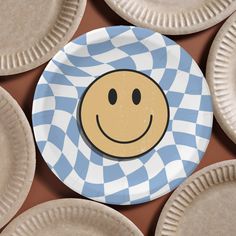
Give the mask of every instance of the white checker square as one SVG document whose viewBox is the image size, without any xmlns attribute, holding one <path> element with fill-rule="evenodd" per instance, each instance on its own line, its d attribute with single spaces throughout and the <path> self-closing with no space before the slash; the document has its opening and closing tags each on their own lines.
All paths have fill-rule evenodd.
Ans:
<svg viewBox="0 0 236 236">
<path fill-rule="evenodd" d="M 173 120 L 172 125 L 172 130 L 175 132 L 181 132 L 189 134 L 195 135 L 196 131 L 196 123 L 194 123 L 186 121 L 177 120 Z"/>
<path fill-rule="evenodd" d="M 194 60 L 192 60 L 191 69 L 190 67 L 190 72 L 189 73 L 196 76 L 203 77 L 204 77 L 203 74 L 201 70 L 197 64 Z"/>
<path fill-rule="evenodd" d="M 35 99 L 34 98 L 34 102 L 33 111 L 32 109 L 33 114 L 34 114 L 50 110 L 54 110 L 55 108 L 55 97 L 53 96 L 49 96 L 51 97 L 46 97 Z"/>
<path fill-rule="evenodd" d="M 153 58 L 151 54 L 149 53 L 151 52 L 145 52 L 147 53 L 138 54 L 130 56 L 133 60 L 136 66 L 136 68 L 138 71 L 143 70 L 151 70 L 153 66 Z M 144 56 L 145 58 L 145 63 L 144 60 Z M 146 66 L 149 65 L 148 67 Z"/>
<path fill-rule="evenodd" d="M 99 28 L 101 29 L 96 29 L 87 33 L 86 34 L 86 39 L 87 45 L 102 43 L 110 40 L 110 37 L 105 28 Z M 100 37 L 97 37 L 98 33 Z"/>
<path fill-rule="evenodd" d="M 167 61 L 166 68 L 171 69 L 178 69 L 179 65 L 180 51 L 181 50 L 179 46 L 177 45 L 171 45 L 166 47 L 167 51 Z"/>
<path fill-rule="evenodd" d="M 158 198 L 156 197 L 160 197 L 170 192 L 170 188 L 169 184 L 164 185 L 161 189 L 160 189 L 154 193 L 152 195 L 151 193 L 150 199 L 152 200 Z"/>
<path fill-rule="evenodd" d="M 67 44 L 64 48 L 65 53 L 68 54 L 69 54 L 81 57 L 89 57 L 90 55 L 90 54 L 86 45 L 81 45 L 77 44 L 72 41 L 71 43 L 70 41 L 70 45 L 68 48 Z M 64 57 L 63 64 L 65 60 L 65 59 Z"/>
<path fill-rule="evenodd" d="M 152 69 L 150 76 L 151 78 L 155 80 L 155 82 L 160 83 L 161 80 L 165 72 L 165 69 L 164 68 L 160 68 L 158 69 Z"/>
<path fill-rule="evenodd" d="M 184 90 L 185 92 L 188 84 L 189 78 L 189 74 L 185 72 L 183 72 L 179 70 L 177 70 L 176 76 L 174 81 L 173 82 L 169 91 L 175 92 L 184 93 Z"/>
<path fill-rule="evenodd" d="M 51 126 L 50 124 L 45 125 L 47 124 L 43 125 L 34 126 L 33 128 L 35 136 L 35 138 L 37 142 L 44 141 L 45 141 L 45 137 L 48 137 L 49 135 L 50 130 Z"/>
<path fill-rule="evenodd" d="M 208 145 L 209 141 L 210 140 L 197 136 L 196 137 L 196 141 L 197 147 L 200 151 L 205 152 L 206 149 Z"/>
<path fill-rule="evenodd" d="M 99 55 L 94 55 L 93 58 L 98 61 L 104 63 L 111 63 L 111 62 L 125 58 L 129 56 L 128 54 L 117 48 L 115 48 L 113 49 L 103 53 L 97 54 Z"/>
<path fill-rule="evenodd" d="M 54 60 L 63 64 L 70 66 L 75 66 L 69 61 L 71 60 L 66 60 L 66 56 L 65 52 L 64 52 L 61 50 L 57 52 L 57 56 L 55 60 L 54 58 L 48 63 L 48 66 L 49 70 L 53 72 L 53 71 L 54 70 L 50 69 L 51 65 L 55 65 L 53 61 L 54 61 Z M 59 69 L 57 66 L 56 71 L 59 71 Z M 69 52 L 68 54 L 70 54 Z M 55 66 L 54 67 L 55 69 Z"/>
<path fill-rule="evenodd" d="M 107 157 L 104 153 L 103 158 L 103 166 L 111 166 L 117 164 L 117 161 L 114 159 L 115 160 L 111 159 L 108 155 Z"/>
<path fill-rule="evenodd" d="M 49 84 L 49 85 L 52 90 L 54 96 L 63 97 L 64 97 L 66 93 L 66 96 L 69 98 L 77 98 L 78 96 L 76 88 L 72 86 L 57 84 Z"/>
<path fill-rule="evenodd" d="M 83 189 L 84 184 L 84 180 L 79 177 L 75 171 L 76 170 L 72 170 L 63 182 L 69 187 L 74 190 L 74 191 L 79 192 L 81 193 Z"/>
<path fill-rule="evenodd" d="M 85 89 L 96 79 L 92 76 L 80 77 L 71 76 L 67 75 L 68 80 L 74 85 L 72 86 L 80 87 L 84 87 Z"/>
<path fill-rule="evenodd" d="M 72 115 L 69 113 L 65 111 L 61 110 L 55 110 L 54 113 L 53 117 L 52 122 L 51 124 L 58 127 L 63 130 L 66 131 L 68 127 L 70 120 L 71 122 Z"/>
<path fill-rule="evenodd" d="M 85 67 L 79 67 L 79 69 L 87 73 L 92 76 L 96 77 L 100 76 L 105 73 L 115 69 L 115 68 L 110 65 L 106 64 L 100 64 L 100 65 Z"/>
<path fill-rule="evenodd" d="M 178 145 L 176 146 L 180 156 L 181 160 L 183 160 L 193 162 L 197 164 L 198 164 L 200 160 L 199 161 L 199 157 L 198 150 L 195 148 L 190 147 L 188 146 L 182 145 Z"/>
<path fill-rule="evenodd" d="M 175 145 L 175 141 L 173 135 L 173 133 L 169 131 L 167 131 L 164 136 L 162 140 L 160 142 L 155 148 L 156 151 L 162 148 L 163 147 L 165 147 L 171 145 Z"/>
<path fill-rule="evenodd" d="M 202 125 L 209 127 L 212 127 L 213 119 L 213 113 L 211 112 L 203 111 L 199 111 L 198 114 L 197 120 L 197 124 Z"/>
<path fill-rule="evenodd" d="M 47 82 L 46 80 L 43 75 L 42 75 L 38 83 L 38 85 L 47 84 L 48 84 L 48 80 Z"/>
<path fill-rule="evenodd" d="M 101 166 L 97 165 L 92 162 L 89 162 L 88 170 L 87 173 L 85 181 L 90 183 L 93 184 L 103 184 L 104 180 L 103 171 L 103 166 Z"/>
<path fill-rule="evenodd" d="M 120 191 L 124 189 L 128 189 L 129 187 L 128 182 L 126 177 L 124 177 L 117 179 L 117 180 L 106 183 L 104 183 L 104 191 L 105 195 L 110 195 Z"/>
<path fill-rule="evenodd" d="M 170 115 L 169 113 L 169 118 L 170 120 L 174 120 L 174 118 L 178 109 L 177 107 L 169 107 Z"/>
<path fill-rule="evenodd" d="M 148 196 L 149 194 L 150 196 L 150 189 L 149 191 L 147 190 L 151 187 L 149 187 L 149 181 L 145 181 L 141 183 L 134 186 L 129 187 L 130 201 L 134 201 L 139 199 L 143 197 L 143 192 L 139 190 L 141 190 L 144 189 Z"/>
<path fill-rule="evenodd" d="M 47 163 L 51 166 L 53 167 L 58 161 L 59 160 L 62 153 L 60 149 L 59 149 L 52 143 L 48 141 L 46 144 L 42 153 L 42 156 L 46 156 L 47 158 Z"/>
<path fill-rule="evenodd" d="M 53 73 L 63 74 L 62 70 L 59 68 L 58 67 L 55 63 L 54 60 L 52 60 L 48 63 L 50 63 L 50 68 L 49 66 L 50 69 L 46 70 Z M 59 63 L 63 63 L 61 62 L 59 61 Z"/>
<path fill-rule="evenodd" d="M 99 202 L 106 203 L 106 199 L 105 195 L 103 196 L 97 197 L 93 197 L 93 200 Z"/>
<path fill-rule="evenodd" d="M 168 181 L 169 182 L 170 182 L 176 179 L 181 178 L 185 178 L 186 176 L 186 172 L 184 171 L 184 167 L 182 161 L 180 160 L 176 160 L 174 161 L 173 161 L 169 163 L 165 166 L 166 174 Z"/>
<path fill-rule="evenodd" d="M 197 110 L 197 112 L 200 108 L 201 98 L 201 96 L 197 95 L 184 94 L 184 96 L 179 107 L 181 108 L 185 108 L 187 109 L 191 108 L 193 110 Z"/>
<path fill-rule="evenodd" d="M 156 151 L 153 155 L 144 165 L 145 168 L 149 179 L 153 178 L 155 176 L 163 170 L 164 166 L 164 164 L 157 152 Z"/>
<path fill-rule="evenodd" d="M 67 159 L 71 165 L 73 167 L 74 167 L 76 162 L 78 149 L 66 134 L 64 141 L 64 145 L 62 151 L 62 152 Z"/>
<path fill-rule="evenodd" d="M 138 41 L 132 30 L 129 30 L 125 32 L 120 34 L 117 36 L 111 39 L 110 39 L 112 44 L 116 47 L 119 47 L 138 42 Z"/>
<path fill-rule="evenodd" d="M 78 151 L 79 149 L 81 153 L 89 160 L 90 160 L 91 150 L 91 149 L 86 143 L 82 137 L 80 135 L 78 143 Z"/>
<path fill-rule="evenodd" d="M 202 95 L 208 95 L 209 96 L 210 95 L 210 91 L 206 80 L 204 79 L 202 83 Z"/>
<path fill-rule="evenodd" d="M 141 42 L 151 51 L 156 50 L 160 48 L 166 47 L 166 46 L 163 36 L 159 34 L 152 34 L 152 35 L 140 41 Z"/>
<path fill-rule="evenodd" d="M 133 160 L 129 160 L 129 165 L 127 165 L 126 161 L 119 162 L 119 164 L 121 168 L 124 173 L 125 177 L 126 176 L 138 170 L 139 169 L 143 166 L 143 164 L 140 160 L 136 159 L 131 159 Z"/>
</svg>

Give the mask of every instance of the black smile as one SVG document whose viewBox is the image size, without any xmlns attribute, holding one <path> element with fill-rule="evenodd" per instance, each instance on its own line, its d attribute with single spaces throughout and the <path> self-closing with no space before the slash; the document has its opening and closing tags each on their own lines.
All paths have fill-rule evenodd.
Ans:
<svg viewBox="0 0 236 236">
<path fill-rule="evenodd" d="M 113 138 L 106 134 L 106 133 L 102 128 L 100 123 L 98 114 L 97 113 L 96 118 L 97 124 L 100 130 L 104 136 L 114 142 L 123 144 L 127 144 L 132 143 L 137 141 L 146 135 L 146 134 L 149 130 L 151 126 L 153 118 L 153 117 L 151 114 L 150 117 L 149 123 L 145 131 L 138 137 L 132 140 L 127 141 L 123 141 L 117 140 Z"/>
</svg>

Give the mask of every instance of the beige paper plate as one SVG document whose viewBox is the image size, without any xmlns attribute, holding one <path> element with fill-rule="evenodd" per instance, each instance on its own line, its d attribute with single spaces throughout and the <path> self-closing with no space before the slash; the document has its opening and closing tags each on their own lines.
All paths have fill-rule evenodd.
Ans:
<svg viewBox="0 0 236 236">
<path fill-rule="evenodd" d="M 86 0 L 21 0 L 19 1 L 11 0 L 1 1 L 0 8 L 0 75 L 8 75 L 23 72 L 34 68 L 49 60 L 59 49 L 63 47 L 65 43 L 69 41 L 75 32 L 80 22 L 84 12 L 86 3 Z"/>
<path fill-rule="evenodd" d="M 1 235 L 4 236 L 43 236 L 108 236 L 136 236 L 134 235 L 141 236 L 142 234 L 132 222 L 116 211 L 104 205 L 92 201 L 77 199 L 63 199 L 59 200 L 56 200 L 41 204 L 28 210 L 10 223 Z"/>
<path fill-rule="evenodd" d="M 30 189 L 34 175 L 35 167 L 35 148 L 31 129 L 23 112 L 17 103 L 4 89 L 0 87 L 0 164 L 0 228 L 3 226 L 14 216 L 21 206 L 26 198 Z"/>
<path fill-rule="evenodd" d="M 154 0 L 105 0 L 110 7 L 118 14 L 126 20 L 135 25 L 149 28 L 164 34 L 173 35 L 189 34 L 203 30 L 212 26 L 223 20 L 233 12 L 236 10 L 236 0 Z"/>
<path fill-rule="evenodd" d="M 236 56 L 236 13 L 234 13 L 226 22 L 222 27 L 218 33 L 214 41 L 209 54 L 207 65 L 206 76 L 208 80 L 213 100 L 214 110 L 214 114 L 218 122 L 226 134 L 231 138 L 234 143 L 236 143 Z"/>
<path fill-rule="evenodd" d="M 156 231 L 156 236 L 225 236 L 223 235 L 232 236 L 236 236 L 236 230 L 235 224 L 236 214 L 236 160 L 231 160 L 218 163 L 205 168 L 192 175 L 187 181 L 176 190 L 166 204 L 161 214 Z"/>
</svg>

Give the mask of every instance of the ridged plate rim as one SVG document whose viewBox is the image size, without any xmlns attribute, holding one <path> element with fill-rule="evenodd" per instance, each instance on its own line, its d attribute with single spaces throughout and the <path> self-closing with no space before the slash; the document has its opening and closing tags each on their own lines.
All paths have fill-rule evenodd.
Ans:
<svg viewBox="0 0 236 236">
<path fill-rule="evenodd" d="M 185 209 L 191 206 L 191 204 L 195 199 L 200 197 L 201 193 L 205 192 L 210 188 L 217 185 L 226 183 L 236 181 L 236 160 L 228 160 L 213 164 L 202 169 L 194 174 L 179 187 L 171 196 L 165 205 L 163 209 L 156 227 L 155 236 L 171 236 L 178 235 L 177 232 L 180 222 L 181 217 L 184 213 Z"/>
<path fill-rule="evenodd" d="M 101 220 L 100 224 L 104 225 L 104 227 L 107 223 L 117 224 L 116 228 L 119 226 L 128 233 L 125 235 L 141 236 L 143 235 L 139 229 L 127 218 L 118 212 L 104 205 L 89 200 L 66 198 L 68 199 L 62 199 L 49 201 L 38 205 L 26 211 L 22 214 L 13 220 L 4 230 L 1 235 L 12 235 L 19 236 L 27 234 L 28 235 L 32 235 L 36 231 L 53 225 L 53 223 L 59 223 L 58 219 L 59 220 L 65 220 L 71 218 L 69 217 L 75 218 L 79 221 L 84 220 L 90 220 L 92 224 L 92 222 Z M 79 228 L 77 232 L 79 233 Z M 111 234 L 114 232 L 110 232 Z"/>
<path fill-rule="evenodd" d="M 228 80 L 229 68 L 230 63 L 229 62 L 234 55 L 236 51 L 236 13 L 234 13 L 224 24 L 216 36 L 211 47 L 207 62 L 206 75 L 207 80 L 211 91 L 213 101 L 214 115 L 217 121 L 221 127 L 231 140 L 236 144 L 236 115 L 236 107 L 233 98 L 228 95 L 230 95 L 229 91 L 227 87 L 230 86 L 230 81 Z M 236 97 L 236 90 L 235 95 Z"/>
<path fill-rule="evenodd" d="M 195 33 L 211 27 L 216 24 L 220 22 L 226 18 L 236 10 L 236 0 L 211 0 L 206 4 L 202 5 L 202 7 L 191 10 L 181 11 L 177 12 L 173 12 L 167 10 L 166 12 L 160 11 L 156 11 L 148 7 L 147 0 L 140 1 L 132 0 L 104 0 L 116 13 L 129 22 L 135 25 L 142 27 L 146 27 L 158 32 L 169 35 L 181 35 Z"/>
<path fill-rule="evenodd" d="M 30 45 L 29 48 L 9 54 L 4 55 L 0 55 L 0 76 L 16 74 L 24 72 L 30 70 L 39 66 L 46 62 L 53 57 L 53 55 L 69 41 L 75 32 L 82 19 L 85 9 L 87 0 L 63 0 L 62 8 L 60 13 L 57 18 L 56 23 L 52 26 L 50 31 L 41 39 L 37 41 L 36 40 L 34 45 Z"/>
<path fill-rule="evenodd" d="M 5 125 L 8 129 L 8 133 L 11 138 L 12 148 L 14 154 L 15 162 L 14 169 L 11 174 L 8 182 L 4 192 L 0 193 L 0 228 L 4 226 L 16 213 L 20 208 L 25 200 L 28 194 L 34 177 L 36 161 L 35 156 L 35 147 L 32 132 L 28 121 L 20 107 L 11 95 L 7 92 L 0 86 L 0 114 L 4 117 Z M 17 130 L 20 134 L 17 138 Z M 26 145 L 22 147 L 22 143 Z M 22 133 L 24 136 L 23 138 Z"/>
</svg>

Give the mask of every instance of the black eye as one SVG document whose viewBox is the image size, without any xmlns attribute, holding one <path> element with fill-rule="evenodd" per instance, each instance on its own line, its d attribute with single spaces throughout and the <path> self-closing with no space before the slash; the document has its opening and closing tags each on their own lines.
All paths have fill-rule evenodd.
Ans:
<svg viewBox="0 0 236 236">
<path fill-rule="evenodd" d="M 134 89 L 133 93 L 132 94 L 132 100 L 135 105 L 138 105 L 140 103 L 141 99 L 141 93 L 139 89 Z"/>
<path fill-rule="evenodd" d="M 116 103 L 117 99 L 117 94 L 116 90 L 112 88 L 112 90 L 111 88 L 108 94 L 108 99 L 110 104 L 113 105 Z"/>
</svg>

